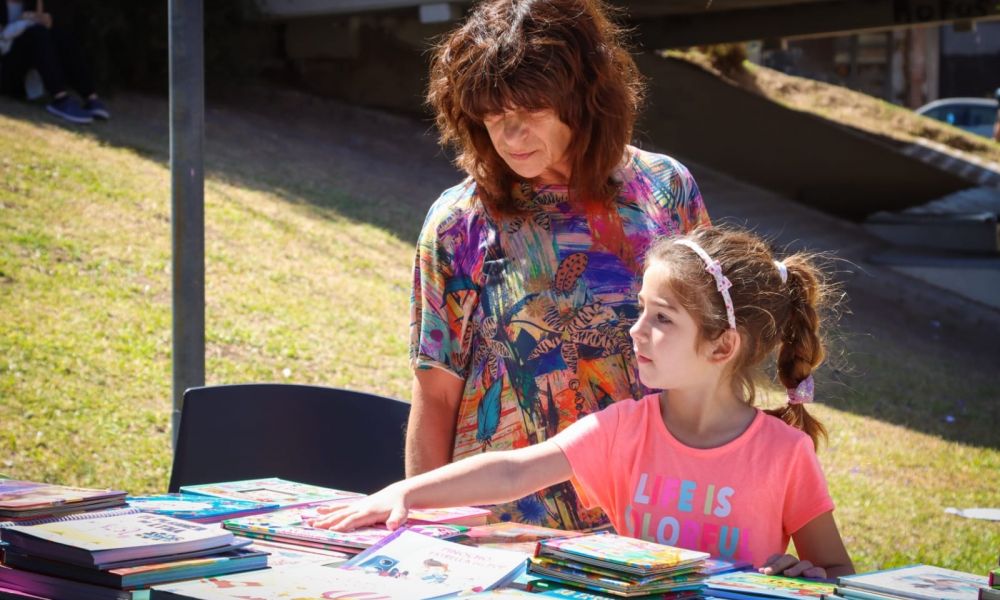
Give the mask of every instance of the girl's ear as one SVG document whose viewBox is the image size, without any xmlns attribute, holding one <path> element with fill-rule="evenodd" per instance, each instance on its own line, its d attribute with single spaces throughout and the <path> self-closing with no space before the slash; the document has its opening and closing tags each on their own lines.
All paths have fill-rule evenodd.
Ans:
<svg viewBox="0 0 1000 600">
<path fill-rule="evenodd" d="M 718 338 L 712 342 L 709 358 L 710 362 L 721 363 L 725 363 L 737 356 L 741 347 L 742 340 L 737 330 L 733 329 L 726 329 Z"/>
</svg>

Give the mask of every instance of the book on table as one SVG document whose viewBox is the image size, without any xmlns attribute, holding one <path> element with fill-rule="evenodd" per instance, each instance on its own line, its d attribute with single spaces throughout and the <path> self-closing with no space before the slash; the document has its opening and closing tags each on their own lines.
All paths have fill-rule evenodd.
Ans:
<svg viewBox="0 0 1000 600">
<path fill-rule="evenodd" d="M 146 591 L 132 591 L 118 589 L 70 580 L 60 577 L 15 569 L 0 564 L 0 589 L 7 589 L 37 597 L 51 599 L 94 600 L 138 600 L 149 595 Z"/>
<path fill-rule="evenodd" d="M 106 569 L 96 569 L 8 551 L 4 555 L 3 563 L 13 568 L 75 581 L 124 590 L 131 590 L 152 585 L 202 577 L 209 577 L 267 568 L 269 564 L 269 553 L 256 549 L 240 548 L 209 556 Z"/>
<path fill-rule="evenodd" d="M 563 530 L 535 525 L 511 522 L 510 521 L 470 527 L 463 537 L 461 541 L 470 545 L 535 542 L 547 539 L 567 537 L 578 537 L 585 534 L 584 532 Z"/>
<path fill-rule="evenodd" d="M 316 516 L 316 506 L 300 508 L 289 508 L 269 513 L 227 520 L 222 523 L 224 527 L 242 536 L 279 542 L 335 550 L 355 554 L 377 543 L 393 533 L 384 526 L 363 527 L 347 532 L 339 532 L 309 526 L 305 521 Z M 461 535 L 467 528 L 459 525 L 441 524 L 416 524 L 408 527 L 429 536 L 447 538 Z"/>
<path fill-rule="evenodd" d="M 316 548 L 258 539 L 259 540 L 247 540 L 254 542 L 248 547 L 254 550 L 268 553 L 267 563 L 269 567 L 274 567 L 299 564 L 319 564 L 329 566 L 336 566 L 348 560 L 354 555 L 338 551 Z"/>
<path fill-rule="evenodd" d="M 814 599 L 819 600 L 834 593 L 835 584 L 816 580 L 769 575 L 765 575 L 757 572 L 732 572 L 710 577 L 705 580 L 705 595 L 720 598 L 735 600 L 759 600 L 763 598 L 777 598 L 791 600 L 805 600 Z"/>
<path fill-rule="evenodd" d="M 215 497 L 264 503 L 273 503 L 282 508 L 360 497 L 364 494 L 285 480 L 280 478 L 263 478 L 248 480 L 183 486 L 179 487 L 181 492 Z"/>
<path fill-rule="evenodd" d="M 576 537 L 547 539 L 538 542 L 535 557 L 569 560 L 577 563 L 610 569 L 616 572 L 637 575 L 648 575 L 665 574 L 697 564 L 710 557 L 708 553 L 695 551 L 663 545 L 643 540 L 610 533 L 594 533 Z"/>
<path fill-rule="evenodd" d="M 200 523 L 214 523 L 228 519 L 274 511 L 279 508 L 279 504 L 272 502 L 258 502 L 217 497 L 199 494 L 179 493 L 171 493 L 162 495 L 144 496 L 130 496 L 126 498 L 129 506 L 143 512 L 158 514 Z"/>
<path fill-rule="evenodd" d="M 153 514 L 139 513 L 122 515 L 118 517 L 56 522 L 30 526 L 14 526 L 0 530 L 0 538 L 12 552 L 80 565 L 99 568 L 106 564 L 138 559 L 170 556 L 176 554 L 218 548 L 221 552 L 233 543 L 233 534 L 223 529 Z"/>
<path fill-rule="evenodd" d="M 0 521 L 18 521 L 58 516 L 66 513 L 121 506 L 125 504 L 126 492 L 118 490 L 83 488 L 12 479 L 0 479 Z"/>
<path fill-rule="evenodd" d="M 477 548 L 426 536 L 409 529 L 400 529 L 342 565 L 344 569 L 364 572 L 379 578 L 391 578 L 403 581 L 433 583 L 450 593 L 483 591 L 503 586 L 523 573 L 529 554 L 489 548 Z"/>
<path fill-rule="evenodd" d="M 418 580 L 403 580 L 390 577 L 383 577 L 361 571 L 312 564 L 308 565 L 288 566 L 216 578 L 204 578 L 197 580 L 155 586 L 151 589 L 150 600 L 231 600 L 277 598 L 307 598 L 312 599 L 329 598 L 379 600 L 412 600 L 420 598 L 430 599 L 453 595 L 450 587 Z"/>
<path fill-rule="evenodd" d="M 978 597 L 980 588 L 988 587 L 988 577 L 929 565 L 917 564 L 890 569 L 845 576 L 838 578 L 838 595 L 847 598 L 855 598 L 860 600 L 865 592 L 878 594 L 891 598 L 900 598 L 912 600 L 972 600 Z"/>
</svg>

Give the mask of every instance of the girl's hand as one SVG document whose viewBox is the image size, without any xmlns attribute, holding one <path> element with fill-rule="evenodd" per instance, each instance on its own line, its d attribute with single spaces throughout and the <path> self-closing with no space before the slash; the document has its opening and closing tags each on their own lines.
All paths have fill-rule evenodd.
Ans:
<svg viewBox="0 0 1000 600">
<path fill-rule="evenodd" d="M 808 560 L 800 560 L 795 556 L 788 554 L 775 554 L 770 557 L 758 571 L 763 574 L 768 575 L 782 575 L 790 577 L 802 577 L 818 579 L 826 579 L 827 575 L 826 570 L 822 567 L 816 566 Z"/>
<path fill-rule="evenodd" d="M 348 531 L 361 527 L 384 522 L 389 530 L 395 530 L 405 522 L 408 512 L 404 493 L 394 484 L 375 494 L 347 504 L 317 508 L 317 512 L 323 515 L 306 523 L 313 527 L 329 529 L 337 531 Z"/>
</svg>

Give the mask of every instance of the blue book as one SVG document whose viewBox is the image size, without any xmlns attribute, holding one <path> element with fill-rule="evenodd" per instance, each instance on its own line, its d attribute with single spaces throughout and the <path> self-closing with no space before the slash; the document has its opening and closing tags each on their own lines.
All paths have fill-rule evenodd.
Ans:
<svg viewBox="0 0 1000 600">
<path fill-rule="evenodd" d="M 281 506 L 277 503 L 248 501 L 185 493 L 172 493 L 152 496 L 130 496 L 126 498 L 129 506 L 143 512 L 158 514 L 200 523 L 209 523 L 220 522 L 226 519 L 254 515 L 276 510 Z"/>
</svg>

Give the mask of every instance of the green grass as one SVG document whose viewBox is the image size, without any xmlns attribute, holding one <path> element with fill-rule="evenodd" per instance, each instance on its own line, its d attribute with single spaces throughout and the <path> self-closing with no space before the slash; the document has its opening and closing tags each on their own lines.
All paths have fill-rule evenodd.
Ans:
<svg viewBox="0 0 1000 600">
<path fill-rule="evenodd" d="M 14 477 L 80 485 L 121 487 L 135 493 L 164 491 L 169 473 L 171 392 L 170 194 L 168 168 L 158 153 L 105 144 L 81 133 L 35 122 L 36 111 L 1 100 L 5 116 L 0 116 L 0 472 Z M 210 164 L 206 188 L 207 375 L 209 384 L 254 381 L 289 381 L 358 388 L 403 398 L 408 396 L 407 329 L 413 223 L 420 223 L 423 208 L 365 202 L 321 179 L 320 169 L 302 168 L 293 182 L 274 180 L 295 169 L 270 164 L 245 148 L 222 148 L 229 152 L 224 176 Z M 833 391 L 834 400 L 813 409 L 831 431 L 830 444 L 819 453 L 836 502 L 838 523 L 859 571 L 922 562 L 980 573 L 995 565 L 1000 551 L 1000 523 L 967 520 L 944 514 L 944 507 L 1000 506 L 999 385 L 994 376 L 942 351 L 934 354 L 892 336 L 847 336 L 847 371 L 827 371 L 820 386 Z"/>
</svg>

